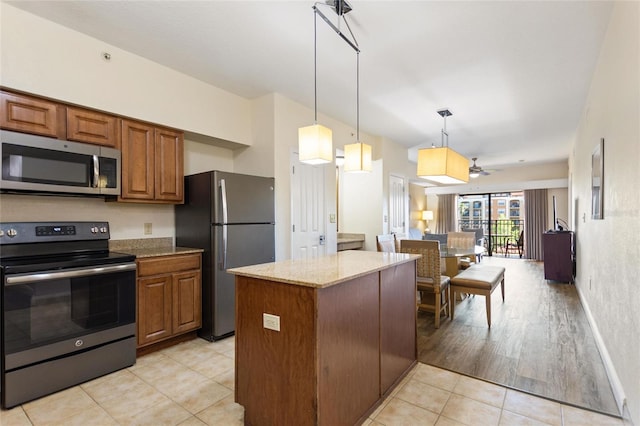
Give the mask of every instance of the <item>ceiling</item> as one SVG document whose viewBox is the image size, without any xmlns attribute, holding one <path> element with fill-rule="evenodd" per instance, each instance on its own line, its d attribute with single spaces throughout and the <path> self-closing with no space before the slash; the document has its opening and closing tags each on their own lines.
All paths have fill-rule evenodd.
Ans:
<svg viewBox="0 0 640 426">
<path fill-rule="evenodd" d="M 410 148 L 410 157 L 414 159 L 417 148 L 441 144 L 442 117 L 435 111 L 446 107 L 454 114 L 446 120 L 449 146 L 470 158 L 475 156 L 482 167 L 507 167 L 524 161 L 534 164 L 568 159 L 613 5 L 608 1 L 352 1 L 352 11 L 345 16 L 360 48 L 360 132 L 379 135 Z M 313 109 L 314 103 L 314 15 L 311 1 L 5 1 L 12 5 L 249 99 L 276 92 Z M 318 111 L 356 127 L 356 53 L 319 17 L 316 24 Z M 317 7 L 338 26 L 338 15 L 322 1 Z M 340 28 L 348 35 L 348 28 L 341 22 Z"/>
</svg>

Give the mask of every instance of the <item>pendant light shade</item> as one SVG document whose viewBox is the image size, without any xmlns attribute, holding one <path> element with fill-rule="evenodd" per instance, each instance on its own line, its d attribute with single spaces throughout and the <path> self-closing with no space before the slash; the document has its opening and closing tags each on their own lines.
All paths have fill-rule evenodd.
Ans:
<svg viewBox="0 0 640 426">
<path fill-rule="evenodd" d="M 469 162 L 466 157 L 447 147 L 441 147 L 437 148 L 426 148 L 418 150 L 418 158 L 417 175 L 422 178 L 434 181 L 443 184 L 452 184 L 467 183 L 469 180 Z"/>
<path fill-rule="evenodd" d="M 329 163 L 333 161 L 332 134 L 331 129 L 318 124 L 303 127 L 298 129 L 299 133 L 299 161 L 309 164 L 314 165 Z"/>
<path fill-rule="evenodd" d="M 333 161 L 332 131 L 328 128 L 317 123 L 317 118 L 318 114 L 317 109 L 317 24 L 316 24 L 318 12 L 314 5 L 314 86 L 314 124 L 309 126 L 299 128 L 299 138 L 298 149 L 299 161 L 307 164 L 314 165 L 329 163 Z"/>
<path fill-rule="evenodd" d="M 448 147 L 448 134 L 446 130 L 446 117 L 453 115 L 448 109 L 443 109 L 436 112 L 444 118 L 444 125 L 441 132 L 442 144 L 440 148 L 434 147 L 421 149 L 418 151 L 417 168 L 417 176 L 426 179 L 443 184 L 456 184 L 467 183 L 469 180 L 469 160 L 465 157 Z M 447 142 L 445 147 L 445 136 Z"/>
<path fill-rule="evenodd" d="M 372 169 L 372 149 L 370 145 L 362 143 L 356 143 L 352 144 L 344 145 L 344 154 L 345 159 L 344 168 L 344 172 L 370 172 Z"/>
</svg>

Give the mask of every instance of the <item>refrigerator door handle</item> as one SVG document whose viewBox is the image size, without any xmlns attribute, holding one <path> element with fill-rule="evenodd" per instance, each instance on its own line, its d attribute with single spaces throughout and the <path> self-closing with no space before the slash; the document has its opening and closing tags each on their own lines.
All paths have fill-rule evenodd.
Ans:
<svg viewBox="0 0 640 426">
<path fill-rule="evenodd" d="M 226 185 L 224 177 L 222 180 L 221 178 L 219 183 L 221 196 L 222 218 L 223 225 L 222 226 L 222 260 L 220 264 L 220 269 L 225 271 L 227 262 L 227 234 L 228 230 L 227 227 L 228 217 L 227 206 L 227 202 Z"/>
<path fill-rule="evenodd" d="M 228 227 L 225 223 L 225 225 L 222 225 L 222 258 L 219 267 L 222 271 L 226 270 L 227 260 L 227 237 Z"/>
<path fill-rule="evenodd" d="M 222 224 L 227 224 L 228 222 L 227 199 L 225 178 L 221 178 L 219 184 L 221 195 L 222 218 Z"/>
</svg>

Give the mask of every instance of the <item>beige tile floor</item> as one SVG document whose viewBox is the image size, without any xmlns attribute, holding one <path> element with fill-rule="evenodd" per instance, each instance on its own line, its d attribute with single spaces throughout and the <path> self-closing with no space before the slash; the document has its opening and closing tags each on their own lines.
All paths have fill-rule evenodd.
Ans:
<svg viewBox="0 0 640 426">
<path fill-rule="evenodd" d="M 137 363 L 131 367 L 20 406 L 13 409 L 0 411 L 0 426 L 41 425 L 221 425 L 243 425 L 243 408 L 233 402 L 234 372 L 234 339 L 229 338 L 212 344 L 199 338 L 137 359 Z M 368 426 L 415 425 L 551 425 L 558 426 L 581 425 L 623 425 L 621 420 L 536 397 L 424 364 L 418 364 L 364 424 Z"/>
</svg>

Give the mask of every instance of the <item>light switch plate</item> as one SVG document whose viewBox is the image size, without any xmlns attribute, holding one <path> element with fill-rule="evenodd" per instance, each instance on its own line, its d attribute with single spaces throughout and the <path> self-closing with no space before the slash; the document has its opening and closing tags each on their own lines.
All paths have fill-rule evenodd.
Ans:
<svg viewBox="0 0 640 426">
<path fill-rule="evenodd" d="M 280 317 L 278 316 L 266 313 L 263 313 L 263 327 L 267 329 L 269 329 L 280 332 Z"/>
</svg>

